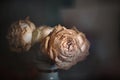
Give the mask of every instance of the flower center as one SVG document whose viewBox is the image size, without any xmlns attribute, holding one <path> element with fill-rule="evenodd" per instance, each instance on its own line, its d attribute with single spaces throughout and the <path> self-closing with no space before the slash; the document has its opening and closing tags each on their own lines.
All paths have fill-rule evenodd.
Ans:
<svg viewBox="0 0 120 80">
<path fill-rule="evenodd" d="M 72 45 L 72 41 L 70 40 L 68 40 L 67 45 L 68 50 L 71 49 Z"/>
<path fill-rule="evenodd" d="M 73 40 L 69 38 L 69 40 L 68 38 L 66 44 L 66 48 L 68 51 L 72 51 L 74 48 L 74 41 Z"/>
</svg>

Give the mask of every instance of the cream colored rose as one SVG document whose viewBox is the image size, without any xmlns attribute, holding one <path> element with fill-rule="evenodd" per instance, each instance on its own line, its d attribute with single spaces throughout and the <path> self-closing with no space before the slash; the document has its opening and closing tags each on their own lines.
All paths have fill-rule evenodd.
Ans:
<svg viewBox="0 0 120 80">
<path fill-rule="evenodd" d="M 78 31 L 77 29 L 67 29 L 64 27 L 60 25 L 56 26 L 55 26 L 54 30 L 44 39 L 41 46 L 42 50 L 43 54 L 44 53 L 52 59 L 55 63 L 59 69 L 68 69 L 74 65 L 78 62 L 82 60 L 88 55 L 89 47 L 89 41 L 88 41 L 83 33 Z"/>
<path fill-rule="evenodd" d="M 17 52 L 28 51 L 30 49 L 31 45 L 32 37 L 32 33 L 35 29 L 35 27 L 34 23 L 28 20 L 20 20 L 16 22 L 11 25 L 8 31 L 8 33 L 7 37 L 10 47 L 11 50 Z"/>
<path fill-rule="evenodd" d="M 33 31 L 33 35 L 31 36 L 33 36 L 32 40 L 33 44 L 35 43 L 39 43 L 47 36 L 53 31 L 53 28 L 48 26 L 47 26 L 43 25 L 45 26 L 41 26 L 37 28 L 35 28 L 37 29 Z"/>
</svg>

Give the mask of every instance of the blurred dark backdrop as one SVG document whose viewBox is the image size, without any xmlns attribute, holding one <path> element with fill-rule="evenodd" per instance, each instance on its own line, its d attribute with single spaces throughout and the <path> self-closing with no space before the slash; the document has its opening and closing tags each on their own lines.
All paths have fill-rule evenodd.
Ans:
<svg viewBox="0 0 120 80">
<path fill-rule="evenodd" d="M 90 54 L 87 58 L 87 59 L 82 62 L 81 62 L 74 66 L 70 69 L 66 71 L 63 70 L 59 71 L 59 75 L 61 80 L 104 80 L 102 79 L 108 80 L 106 79 L 113 80 L 120 80 L 120 51 L 119 53 L 120 44 L 119 39 L 120 41 L 120 5 L 119 0 L 66 0 L 7 0 L 9 1 L 4 0 L 0 2 L 0 74 L 1 78 L 0 80 L 34 80 L 36 76 L 37 72 L 37 71 L 32 63 L 33 55 L 33 53 L 27 54 L 16 54 L 9 51 L 7 42 L 6 37 L 8 27 L 15 21 L 20 20 L 18 19 L 23 19 L 27 16 L 29 16 L 31 21 L 33 21 L 37 26 L 44 25 L 54 26 L 58 24 L 60 24 L 69 28 L 73 27 L 71 26 L 76 26 L 79 30 L 85 33 L 91 44 L 90 50 Z"/>
</svg>

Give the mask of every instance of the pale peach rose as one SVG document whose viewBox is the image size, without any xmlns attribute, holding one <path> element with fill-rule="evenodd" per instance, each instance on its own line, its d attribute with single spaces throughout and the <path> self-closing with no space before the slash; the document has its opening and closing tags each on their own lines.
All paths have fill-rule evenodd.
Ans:
<svg viewBox="0 0 120 80">
<path fill-rule="evenodd" d="M 55 63 L 59 69 L 68 69 L 74 65 L 78 62 L 83 60 L 88 55 L 89 49 L 89 45 L 90 47 L 89 41 L 88 41 L 83 33 L 78 31 L 77 29 L 67 29 L 64 27 L 60 25 L 56 26 L 55 26 L 54 30 L 44 39 L 41 45 L 42 51 L 44 53 L 52 59 Z"/>
<path fill-rule="evenodd" d="M 7 37 L 10 47 L 11 50 L 15 52 L 17 52 L 28 51 L 31 47 L 32 37 L 32 33 L 35 29 L 35 27 L 34 23 L 26 19 L 27 20 L 21 20 L 17 21 L 11 25 L 8 31 L 8 33 Z"/>
</svg>

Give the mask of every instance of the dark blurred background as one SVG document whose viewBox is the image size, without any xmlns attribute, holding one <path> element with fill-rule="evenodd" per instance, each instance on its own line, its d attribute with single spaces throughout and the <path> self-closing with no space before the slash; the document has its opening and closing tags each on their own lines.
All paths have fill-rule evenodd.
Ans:
<svg viewBox="0 0 120 80">
<path fill-rule="evenodd" d="M 34 80 L 37 74 L 37 71 L 32 63 L 33 55 L 35 53 L 25 54 L 17 54 L 10 52 L 8 48 L 8 44 L 6 38 L 7 31 L 10 26 L 13 22 L 21 19 L 25 19 L 26 16 L 29 16 L 31 21 L 32 21 L 37 25 L 35 26 L 45 25 L 54 26 L 60 24 L 67 27 L 68 28 L 75 26 L 81 31 L 85 33 L 87 37 L 91 44 L 90 50 L 90 54 L 87 58 L 87 59 L 77 64 L 70 69 L 65 71 L 64 70 L 60 70 L 59 72 L 59 76 L 61 80 L 112 80 L 120 80 L 120 51 L 119 53 L 120 44 L 119 39 L 120 41 L 120 5 L 119 0 L 66 0 L 7 0 L 9 1 L 4 0 L 0 2 L 0 80 Z"/>
</svg>

